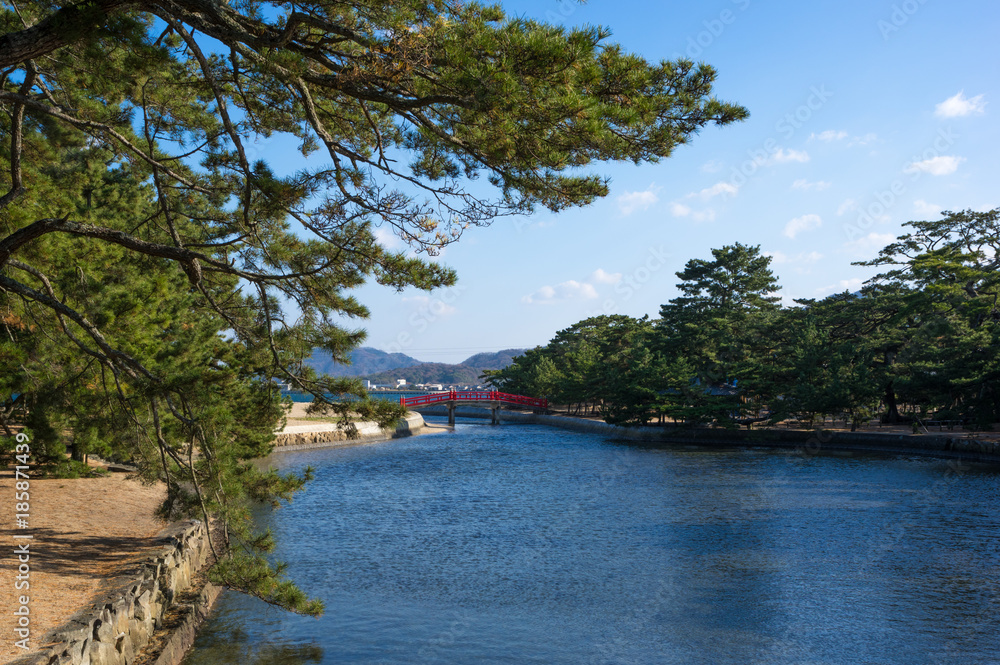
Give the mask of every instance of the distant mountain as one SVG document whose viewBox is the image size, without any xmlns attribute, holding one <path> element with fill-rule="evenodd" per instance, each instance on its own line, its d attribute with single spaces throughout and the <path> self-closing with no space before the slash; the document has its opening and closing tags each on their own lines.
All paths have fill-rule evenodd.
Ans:
<svg viewBox="0 0 1000 665">
<path fill-rule="evenodd" d="M 511 364 L 513 357 L 524 352 L 520 349 L 508 349 L 492 353 L 482 353 L 474 355 L 459 364 L 433 363 L 423 363 L 366 376 L 372 383 L 383 384 L 395 384 L 398 379 L 405 379 L 408 384 L 414 384 L 473 385 L 481 384 L 480 375 L 484 369 L 501 369 Z"/>
<path fill-rule="evenodd" d="M 395 384 L 398 379 L 406 379 L 407 383 L 439 383 L 447 385 L 475 385 L 480 383 L 479 376 L 484 369 L 501 369 L 511 364 L 514 357 L 523 353 L 524 349 L 508 349 L 496 352 L 476 354 L 458 364 L 436 363 L 425 363 L 402 353 L 391 354 L 369 347 L 360 347 L 350 354 L 352 362 L 349 366 L 334 362 L 329 352 L 322 349 L 316 349 L 306 363 L 317 371 L 337 377 L 344 376 L 359 376 L 379 384 Z"/>
<path fill-rule="evenodd" d="M 350 352 L 351 364 L 347 365 L 334 362 L 329 352 L 323 349 L 315 349 L 311 357 L 306 360 L 306 364 L 312 367 L 318 372 L 336 377 L 347 376 L 365 376 L 398 368 L 409 367 L 421 364 L 421 361 L 401 353 L 388 353 L 369 347 L 361 347 Z"/>
<path fill-rule="evenodd" d="M 480 383 L 479 376 L 482 370 L 462 364 L 428 363 L 421 363 L 414 366 L 396 369 L 367 376 L 373 383 L 394 385 L 398 379 L 405 379 L 408 384 L 427 383 L 449 385 L 476 385 Z"/>
<path fill-rule="evenodd" d="M 523 349 L 507 349 L 492 353 L 482 353 L 474 355 L 460 363 L 481 370 L 490 369 L 494 370 L 498 369 L 502 369 L 512 364 L 514 357 L 521 355 L 526 351 Z"/>
</svg>

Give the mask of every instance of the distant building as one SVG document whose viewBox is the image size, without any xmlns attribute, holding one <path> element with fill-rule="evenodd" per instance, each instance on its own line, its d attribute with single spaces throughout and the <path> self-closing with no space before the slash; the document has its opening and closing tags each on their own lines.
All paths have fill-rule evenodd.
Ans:
<svg viewBox="0 0 1000 665">
<path fill-rule="evenodd" d="M 396 380 L 396 387 L 399 388 L 403 388 L 407 385 L 407 381 L 401 378 Z"/>
</svg>

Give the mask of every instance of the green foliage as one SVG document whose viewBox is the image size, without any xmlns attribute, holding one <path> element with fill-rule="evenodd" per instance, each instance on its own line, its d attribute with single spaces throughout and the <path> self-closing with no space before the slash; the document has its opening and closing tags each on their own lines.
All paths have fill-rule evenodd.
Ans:
<svg viewBox="0 0 1000 665">
<path fill-rule="evenodd" d="M 811 422 L 818 416 L 845 415 L 854 428 L 877 415 L 892 423 L 915 417 L 958 421 L 975 428 L 989 428 L 1000 419 L 1000 209 L 986 212 L 945 213 L 940 221 L 908 223 L 914 230 L 883 249 L 878 258 L 863 265 L 891 266 L 890 270 L 870 280 L 859 292 L 835 294 L 821 300 L 799 300 L 796 307 L 781 308 L 777 303 L 778 284 L 759 248 L 737 244 L 712 251 L 713 260 L 692 259 L 678 275 L 681 296 L 660 307 L 661 318 L 653 323 L 626 317 L 595 317 L 559 332 L 547 346 L 530 350 L 504 370 L 488 373 L 490 384 L 515 392 L 544 396 L 564 404 L 597 403 L 606 422 L 624 425 L 644 424 L 658 414 L 689 424 L 726 426 L 799 418 Z"/>
<path fill-rule="evenodd" d="M 276 381 L 316 395 L 315 409 L 334 415 L 350 434 L 357 416 L 390 426 L 402 413 L 400 406 L 368 399 L 357 378 L 320 376 L 303 361 L 319 348 L 342 364 L 365 335 L 344 323 L 369 314 L 350 291 L 371 280 L 394 289 L 430 289 L 455 283 L 455 272 L 424 257 L 455 241 L 469 225 L 487 224 L 498 216 L 583 205 L 608 193 L 607 180 L 587 168 L 601 160 L 658 161 L 709 124 L 724 125 L 746 118 L 746 110 L 711 97 L 714 70 L 685 60 L 652 64 L 607 41 L 608 31 L 597 26 L 571 30 L 505 16 L 499 7 L 420 0 L 283 3 L 189 1 L 171 4 L 101 0 L 64 6 L 30 0 L 0 7 L 0 105 L 0 172 L 7 174 L 0 200 L 0 427 L 29 426 L 36 449 L 55 468 L 91 453 L 136 464 L 147 480 L 162 480 L 169 490 L 162 512 L 220 518 L 224 537 L 213 579 L 295 611 L 313 614 L 321 608 L 282 577 L 282 565 L 269 562 L 270 539 L 255 532 L 250 516 L 253 504 L 286 502 L 306 478 L 257 472 L 249 461 L 268 454 L 284 413 Z M 535 388 L 548 390 L 573 377 L 573 399 L 592 399 L 601 386 L 588 378 L 600 353 L 612 351 L 599 323 L 592 341 L 570 345 L 534 371 Z M 254 143 L 276 136 L 295 138 L 305 162 L 295 173 L 254 155 Z M 376 240 L 387 229 L 419 252 L 390 251 Z"/>
</svg>

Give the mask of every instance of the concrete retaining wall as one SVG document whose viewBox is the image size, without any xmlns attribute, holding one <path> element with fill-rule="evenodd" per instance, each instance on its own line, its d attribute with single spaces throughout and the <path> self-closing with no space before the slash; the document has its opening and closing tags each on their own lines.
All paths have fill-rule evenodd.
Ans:
<svg viewBox="0 0 1000 665">
<path fill-rule="evenodd" d="M 712 447 L 747 446 L 786 448 L 803 448 L 812 453 L 827 451 L 867 452 L 893 454 L 910 454 L 979 462 L 1000 463 L 1000 442 L 959 436 L 897 434 L 892 433 L 791 430 L 776 429 L 736 430 L 700 428 L 621 427 L 587 419 L 508 412 L 503 412 L 502 421 L 546 424 L 571 430 L 598 433 L 614 438 L 682 445 L 692 445 Z"/>
<path fill-rule="evenodd" d="M 206 563 L 210 550 L 205 525 L 197 519 L 173 524 L 156 536 L 163 546 L 145 562 L 139 575 L 131 582 L 107 594 L 105 598 L 77 614 L 66 624 L 46 636 L 45 643 L 56 643 L 47 650 L 12 661 L 12 665 L 129 665 L 135 661 L 138 653 L 149 643 L 154 631 L 162 627 L 167 611 L 184 609 L 178 602 L 178 595 L 190 589 L 195 575 Z M 193 605 L 194 614 L 206 615 L 213 599 L 213 587 L 208 587 Z M 177 654 L 177 642 L 168 638 L 165 646 L 169 650 L 173 643 L 173 656 L 155 661 L 158 665 L 179 662 L 183 649 Z"/>
<path fill-rule="evenodd" d="M 275 443 L 276 451 L 296 450 L 321 447 L 328 447 L 386 440 L 408 436 L 418 433 L 424 426 L 423 416 L 415 412 L 409 412 L 397 424 L 395 428 L 380 428 L 373 422 L 356 423 L 357 437 L 349 438 L 346 432 L 334 424 L 322 423 L 311 425 L 288 426 L 282 432 L 277 434 Z"/>
<path fill-rule="evenodd" d="M 811 453 L 826 451 L 864 452 L 918 455 L 987 463 L 1000 463 L 1000 442 L 976 438 L 930 434 L 917 435 L 889 433 L 792 430 L 777 429 L 735 430 L 708 428 L 654 427 L 622 427 L 591 419 L 536 414 L 517 411 L 501 410 L 500 422 L 509 422 L 547 425 L 569 430 L 599 434 L 612 438 L 666 444 L 723 448 L 737 446 L 786 448 L 804 448 Z M 458 410 L 457 415 L 464 417 L 489 418 L 489 411 L 465 407 Z M 437 411 L 430 407 L 420 411 L 426 414 L 446 415 L 446 410 Z"/>
</svg>

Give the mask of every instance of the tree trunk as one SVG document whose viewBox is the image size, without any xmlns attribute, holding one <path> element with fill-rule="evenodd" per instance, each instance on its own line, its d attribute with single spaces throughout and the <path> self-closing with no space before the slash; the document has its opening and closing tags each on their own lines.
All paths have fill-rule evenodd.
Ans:
<svg viewBox="0 0 1000 665">
<path fill-rule="evenodd" d="M 900 421 L 900 417 L 897 406 L 894 389 L 893 381 L 891 381 L 886 385 L 884 400 L 886 407 L 886 413 L 883 420 L 888 424 L 895 424 Z"/>
</svg>

